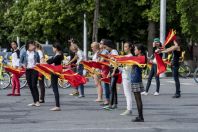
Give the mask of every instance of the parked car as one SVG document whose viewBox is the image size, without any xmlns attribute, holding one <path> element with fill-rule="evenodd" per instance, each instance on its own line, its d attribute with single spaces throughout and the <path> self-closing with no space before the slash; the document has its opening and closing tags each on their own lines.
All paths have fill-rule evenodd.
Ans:
<svg viewBox="0 0 198 132">
<path fill-rule="evenodd" d="M 53 48 L 52 50 L 52 45 L 50 45 L 42 44 L 44 55 L 46 55 L 50 57 L 54 55 Z M 20 56 L 26 51 L 25 46 L 24 44 L 20 49 Z"/>
</svg>

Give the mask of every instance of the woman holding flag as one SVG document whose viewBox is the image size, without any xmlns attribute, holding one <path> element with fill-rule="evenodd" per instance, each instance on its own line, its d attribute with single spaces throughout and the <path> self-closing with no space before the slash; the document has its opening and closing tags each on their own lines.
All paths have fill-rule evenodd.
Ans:
<svg viewBox="0 0 198 132">
<path fill-rule="evenodd" d="M 111 90 L 110 102 L 108 106 L 102 107 L 105 109 L 109 110 L 116 109 L 117 107 L 118 102 L 117 97 L 117 84 L 116 84 L 118 79 L 118 75 L 119 71 L 117 67 L 116 67 L 111 64 L 110 67 L 110 71 L 108 76 L 110 77 L 110 92 Z M 115 45 L 113 44 L 111 40 L 105 40 L 104 42 L 105 48 L 109 51 L 109 55 L 118 55 L 118 51 L 115 49 Z"/>
<path fill-rule="evenodd" d="M 48 62 L 46 63 L 51 64 L 55 66 L 59 66 L 61 65 L 64 58 L 62 51 L 62 49 L 59 43 L 57 43 L 57 42 L 53 44 L 53 50 L 55 54 L 56 55 L 46 61 Z M 58 80 L 59 76 L 54 73 L 52 73 L 51 76 L 51 83 L 55 97 L 56 105 L 54 108 L 50 109 L 52 111 L 59 111 L 61 110 L 60 107 L 59 95 L 58 84 Z"/>
<path fill-rule="evenodd" d="M 18 68 L 19 66 L 20 56 L 20 52 L 18 48 L 18 45 L 16 41 L 13 41 L 11 44 L 12 52 L 12 56 L 11 54 L 12 58 L 12 67 L 14 68 Z M 20 76 L 16 74 L 13 74 L 12 79 L 12 93 L 11 93 L 6 96 L 20 96 L 20 82 L 19 80 Z M 15 91 L 16 89 L 16 93 L 15 95 Z"/>
<path fill-rule="evenodd" d="M 35 43 L 34 41 L 29 41 L 26 45 L 26 52 L 23 53 L 20 59 L 20 65 L 25 68 L 26 68 L 26 79 L 32 95 L 33 99 L 33 103 L 27 105 L 30 106 L 34 106 L 38 107 L 40 106 L 39 99 L 39 94 L 37 86 L 38 78 L 38 72 L 35 70 L 34 69 L 36 64 L 41 62 L 40 61 L 40 60 L 38 52 L 36 52 L 36 48 Z"/>
<path fill-rule="evenodd" d="M 97 92 L 98 96 L 96 100 L 94 101 L 98 102 L 102 102 L 102 98 L 103 92 L 100 79 L 99 77 L 100 76 L 95 74 L 94 76 L 94 80 L 97 87 Z M 94 53 L 93 58 L 92 56 L 92 61 L 98 62 L 99 60 L 99 55 L 98 57 L 99 51 L 99 44 L 97 42 L 93 42 L 91 45 L 91 48 Z"/>
<path fill-rule="evenodd" d="M 173 55 L 171 62 L 173 75 L 175 82 L 176 91 L 173 97 L 174 98 L 180 98 L 181 96 L 180 86 L 179 75 L 179 71 L 178 73 L 179 67 L 179 59 L 181 55 L 181 38 L 178 36 L 175 37 L 173 41 L 174 45 L 169 48 L 160 50 L 161 49 L 157 50 L 157 52 L 162 53 L 171 53 L 172 51 L 172 57 Z"/>
<path fill-rule="evenodd" d="M 124 66 L 120 69 L 122 69 L 122 80 L 124 93 L 126 100 L 127 105 L 127 109 L 122 113 L 119 115 L 131 115 L 132 113 L 132 103 L 131 88 L 131 77 L 130 72 L 131 74 L 131 68 L 132 70 L 131 66 L 126 66 L 128 65 Z M 130 57 L 128 56 L 133 56 L 134 50 L 134 48 L 131 42 L 125 42 L 124 45 L 124 51 L 126 55 L 124 56 Z"/>
<path fill-rule="evenodd" d="M 44 101 L 45 95 L 45 88 L 44 79 L 44 75 L 41 74 L 39 80 L 40 94 L 40 98 L 39 102 L 41 103 L 45 103 L 45 99 Z M 43 63 L 45 63 L 44 55 L 42 45 L 38 42 L 36 40 L 35 44 L 36 42 L 36 51 L 37 51 L 39 55 L 41 65 Z"/>
<path fill-rule="evenodd" d="M 132 91 L 134 94 L 137 106 L 138 112 L 139 115 L 133 120 L 131 121 L 136 122 L 144 122 L 143 113 L 143 106 L 142 102 L 141 93 L 144 89 L 144 87 L 142 81 L 142 71 L 141 67 L 137 66 L 139 65 L 134 65 L 132 66 L 131 79 L 131 83 Z M 134 52 L 136 56 L 145 56 L 145 64 L 146 62 L 146 56 L 145 49 L 143 45 L 139 44 L 140 45 L 136 45 L 135 48 Z"/>
<path fill-rule="evenodd" d="M 154 54 L 156 50 L 161 48 L 162 46 L 162 45 L 159 38 L 155 38 L 153 44 L 153 54 L 151 60 L 150 58 L 150 63 L 152 64 L 150 73 L 149 74 L 149 75 L 146 87 L 146 91 L 145 91 L 140 94 L 144 95 L 148 95 L 148 93 L 151 83 L 153 76 L 155 76 L 156 82 L 156 93 L 155 91 L 154 96 L 158 96 L 159 95 L 160 83 L 159 75 L 157 75 L 157 64 L 156 59 Z M 162 54 L 159 55 L 162 57 Z"/>
</svg>

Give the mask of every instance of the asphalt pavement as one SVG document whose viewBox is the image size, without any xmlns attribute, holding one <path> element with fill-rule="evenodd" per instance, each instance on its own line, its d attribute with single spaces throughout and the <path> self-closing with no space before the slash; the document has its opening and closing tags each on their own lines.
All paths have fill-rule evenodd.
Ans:
<svg viewBox="0 0 198 132">
<path fill-rule="evenodd" d="M 55 105 L 52 89 L 46 89 L 46 103 L 42 104 L 41 107 L 28 107 L 27 105 L 32 102 L 32 98 L 30 94 L 30 91 L 27 87 L 21 90 L 22 97 L 9 97 L 5 95 L 11 91 L 11 89 L 0 90 L 0 132 L 63 132 L 67 131 L 72 132 L 102 132 L 106 131 L 111 132 L 198 132 L 198 84 L 196 84 L 192 78 L 184 79 L 180 79 L 181 83 L 182 96 L 178 99 L 171 98 L 175 90 L 174 81 L 170 78 L 161 79 L 160 96 L 154 96 L 153 94 L 155 90 L 155 80 L 153 80 L 148 96 L 143 96 L 143 102 L 145 123 L 135 123 L 130 121 L 137 116 L 137 111 L 135 101 L 133 96 L 133 116 L 119 116 L 126 108 L 126 104 L 122 86 L 118 86 L 118 109 L 111 111 L 107 111 L 103 110 L 99 103 L 93 102 L 96 98 L 96 89 L 92 80 L 86 84 L 85 89 L 86 97 L 81 99 L 69 95 L 72 90 L 71 88 L 65 89 L 59 89 L 60 94 L 61 106 L 62 111 L 58 112 L 53 112 L 49 110 Z M 144 79 L 144 84 L 147 82 Z"/>
</svg>

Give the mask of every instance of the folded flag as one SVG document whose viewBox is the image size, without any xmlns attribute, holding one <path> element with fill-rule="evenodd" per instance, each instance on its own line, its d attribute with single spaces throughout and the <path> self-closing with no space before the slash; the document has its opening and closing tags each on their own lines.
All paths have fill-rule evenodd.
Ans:
<svg viewBox="0 0 198 132">
<path fill-rule="evenodd" d="M 157 65 L 157 75 L 161 75 L 160 74 L 165 72 L 166 70 L 166 65 L 163 61 L 160 55 L 156 53 L 154 53 L 156 59 Z"/>
<path fill-rule="evenodd" d="M 24 67 L 23 69 L 15 68 L 11 66 L 4 66 L 4 69 L 8 72 L 13 73 L 11 74 L 15 74 L 19 77 L 22 76 L 25 72 L 25 71 Z"/>
</svg>

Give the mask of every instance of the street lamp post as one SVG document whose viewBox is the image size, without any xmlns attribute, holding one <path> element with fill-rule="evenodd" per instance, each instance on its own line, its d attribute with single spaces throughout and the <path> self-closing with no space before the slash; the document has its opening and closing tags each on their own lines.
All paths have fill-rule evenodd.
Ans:
<svg viewBox="0 0 198 132">
<path fill-rule="evenodd" d="M 83 44 L 84 56 L 87 61 L 87 26 L 86 17 L 86 13 L 84 13 L 84 17 L 83 26 Z"/>
<path fill-rule="evenodd" d="M 166 27 L 166 0 L 160 0 L 160 42 L 163 44 L 165 41 Z M 162 77 L 166 77 L 166 74 L 164 73 L 159 75 Z M 163 58 L 165 58 L 165 54 L 163 54 Z"/>
</svg>

